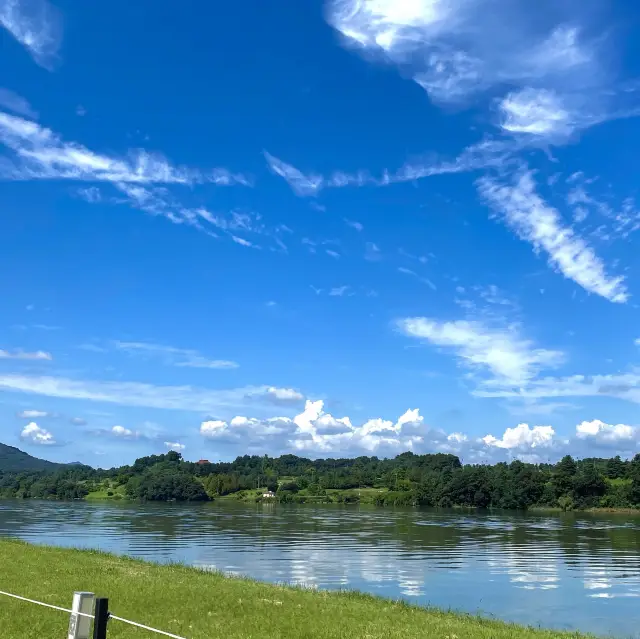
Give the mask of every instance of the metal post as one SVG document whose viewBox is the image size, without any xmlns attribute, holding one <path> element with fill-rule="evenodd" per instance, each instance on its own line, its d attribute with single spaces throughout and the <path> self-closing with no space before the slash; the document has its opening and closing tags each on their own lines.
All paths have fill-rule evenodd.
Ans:
<svg viewBox="0 0 640 639">
<path fill-rule="evenodd" d="M 68 639 L 90 639 L 91 618 L 83 615 L 92 615 L 93 611 L 94 594 L 89 592 L 75 592 L 73 597 L 72 610 L 68 632 Z"/>
<path fill-rule="evenodd" d="M 94 630 L 93 639 L 107 639 L 107 623 L 109 618 L 108 607 L 108 598 L 98 598 L 95 600 L 94 621 Z"/>
</svg>

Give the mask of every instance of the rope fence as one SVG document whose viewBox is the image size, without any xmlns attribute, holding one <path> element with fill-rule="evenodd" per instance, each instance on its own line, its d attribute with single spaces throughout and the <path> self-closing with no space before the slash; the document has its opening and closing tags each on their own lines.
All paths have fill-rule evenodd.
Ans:
<svg viewBox="0 0 640 639">
<path fill-rule="evenodd" d="M 0 595 L 70 614 L 69 629 L 67 639 L 107 639 L 107 621 L 112 620 L 127 624 L 153 633 L 175 639 L 185 639 L 187 638 L 114 615 L 108 609 L 108 598 L 95 598 L 94 593 L 82 592 L 74 593 L 72 609 L 69 609 L 0 590 Z M 93 622 L 93 634 L 90 636 L 91 622 Z M 93 609 L 93 614 L 87 611 Z"/>
</svg>

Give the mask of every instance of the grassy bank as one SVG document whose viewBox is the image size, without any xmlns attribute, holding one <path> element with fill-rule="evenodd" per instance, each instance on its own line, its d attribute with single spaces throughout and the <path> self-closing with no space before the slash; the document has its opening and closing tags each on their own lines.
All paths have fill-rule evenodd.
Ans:
<svg viewBox="0 0 640 639">
<path fill-rule="evenodd" d="M 230 578 L 179 565 L 162 566 L 92 551 L 82 551 L 36 546 L 13 540 L 0 540 L 2 567 L 0 574 L 0 589 L 68 608 L 75 590 L 87 590 L 110 598 L 110 608 L 114 614 L 194 639 L 236 638 L 253 639 L 345 638 L 378 639 L 448 639 L 541 639 L 577 637 L 581 635 L 531 629 L 470 616 L 420 608 L 354 593 L 328 593 L 266 584 L 244 579 Z M 54 639 L 65 636 L 69 618 L 66 614 L 0 596 L 0 626 L 2 639 Z M 139 639 L 155 636 L 112 620 L 109 629 L 108 639 Z"/>
</svg>

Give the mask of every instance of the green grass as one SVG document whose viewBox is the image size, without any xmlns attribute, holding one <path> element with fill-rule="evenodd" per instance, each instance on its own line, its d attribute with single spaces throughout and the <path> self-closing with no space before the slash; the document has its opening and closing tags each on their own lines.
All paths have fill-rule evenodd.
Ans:
<svg viewBox="0 0 640 639">
<path fill-rule="evenodd" d="M 0 589 L 63 607 L 70 607 L 73 591 L 86 590 L 109 598 L 111 611 L 115 614 L 192 639 L 238 638 L 251 639 L 335 639 L 339 638 L 384 639 L 541 639 L 578 637 L 582 635 L 531 629 L 466 615 L 421 608 L 355 593 L 332 593 L 266 584 L 245 579 L 230 578 L 180 565 L 158 565 L 96 552 L 36 546 L 13 540 L 0 540 Z M 64 613 L 0 596 L 0 634 L 3 639 L 56 639 L 65 637 L 69 619 Z M 108 639 L 142 639 L 156 636 L 113 620 L 109 624 Z"/>
<path fill-rule="evenodd" d="M 116 500 L 127 499 L 124 485 L 118 485 L 114 482 L 110 482 L 109 480 L 105 480 L 101 485 L 99 489 L 89 492 L 85 499 L 90 501 L 95 500 Z"/>
</svg>

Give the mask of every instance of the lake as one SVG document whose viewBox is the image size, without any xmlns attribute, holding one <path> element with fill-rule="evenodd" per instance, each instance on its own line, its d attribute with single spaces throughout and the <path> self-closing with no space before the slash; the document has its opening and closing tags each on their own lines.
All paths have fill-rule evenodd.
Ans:
<svg viewBox="0 0 640 639">
<path fill-rule="evenodd" d="M 604 635 L 640 638 L 640 517 L 628 515 L 485 513 L 451 511 L 329 506 L 246 505 L 226 502 L 194 505 L 19 501 L 0 501 L 0 535 L 16 537 L 36 543 L 95 548 L 160 562 L 179 561 L 203 568 L 275 582 L 287 582 L 329 589 L 355 589 L 392 598 L 403 598 L 413 603 L 488 615 L 521 623 L 563 629 L 576 629 Z"/>
</svg>

